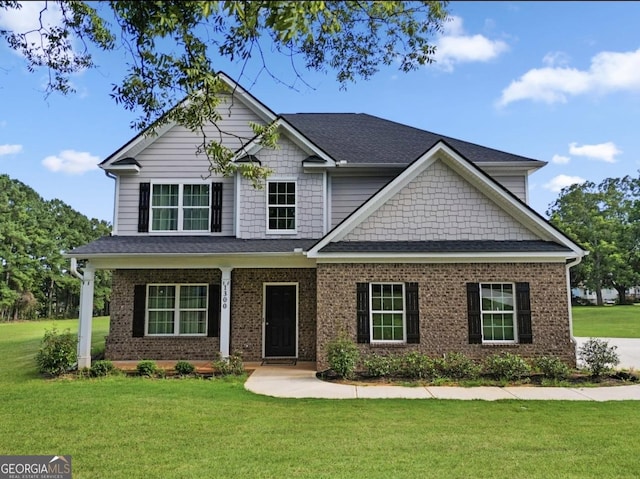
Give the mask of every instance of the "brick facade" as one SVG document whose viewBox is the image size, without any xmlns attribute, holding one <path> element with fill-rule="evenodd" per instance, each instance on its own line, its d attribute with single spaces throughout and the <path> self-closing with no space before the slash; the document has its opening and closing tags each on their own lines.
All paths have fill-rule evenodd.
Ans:
<svg viewBox="0 0 640 479">
<path fill-rule="evenodd" d="M 106 342 L 106 357 L 113 360 L 140 360 L 144 359 L 165 360 L 213 360 L 220 349 L 219 338 L 207 337 L 133 337 L 133 319 L 134 285 L 151 283 L 196 283 L 219 284 L 221 277 L 220 269 L 195 270 L 117 270 L 113 272 L 110 332 Z M 299 360 L 315 361 L 316 335 L 316 286 L 314 269 L 234 269 L 232 273 L 231 298 L 231 352 L 241 352 L 245 361 L 257 361 L 262 359 L 263 283 L 282 282 L 298 283 L 298 344 Z"/>
<path fill-rule="evenodd" d="M 262 360 L 263 314 L 263 283 L 298 283 L 298 359 L 305 361 L 314 361 L 316 356 L 316 288 L 315 269 L 292 269 L 235 269 L 232 273 L 232 289 L 231 350 L 242 352 L 242 357 L 248 361 Z"/>
<path fill-rule="evenodd" d="M 359 345 L 363 353 L 374 351 L 380 353 L 417 350 L 436 357 L 451 351 L 461 352 L 474 359 L 482 359 L 497 352 L 508 351 L 530 358 L 543 355 L 557 356 L 570 364 L 575 365 L 575 347 L 570 338 L 565 270 L 564 263 L 525 264 L 319 264 L 316 269 L 233 269 L 232 274 L 231 307 L 231 352 L 241 352 L 245 361 L 262 360 L 264 283 L 298 283 L 298 359 L 306 361 L 317 361 L 318 370 L 326 368 L 326 344 L 342 333 L 356 341 L 356 282 L 415 282 L 419 284 L 420 344 L 386 346 L 363 344 Z M 220 283 L 220 271 L 216 269 L 198 270 L 118 270 L 113 273 L 111 328 L 106 344 L 106 357 L 115 360 L 167 359 L 212 360 L 219 350 L 219 339 L 207 337 L 150 337 L 136 338 L 132 337 L 133 291 L 135 284 L 205 282 L 212 285 Z M 466 282 L 521 282 L 530 283 L 533 344 L 499 345 L 468 344 Z"/>
<path fill-rule="evenodd" d="M 212 360 L 220 349 L 218 337 L 132 337 L 133 321 L 134 286 L 150 283 L 197 283 L 220 284 L 221 273 L 219 269 L 195 269 L 193 270 L 117 270 L 113 272 L 112 281 L 111 314 L 110 331 L 106 341 L 105 355 L 109 360 L 140 360 L 144 359 L 163 360 L 179 360 L 183 359 L 198 360 Z"/>
<path fill-rule="evenodd" d="M 454 350 L 475 359 L 482 359 L 497 352 L 506 351 L 529 358 L 544 355 L 552 355 L 560 358 L 568 364 L 575 365 L 575 347 L 570 338 L 567 298 L 566 273 L 564 264 L 558 263 L 530 264 L 318 264 L 317 269 L 318 309 L 317 352 L 317 366 L 319 370 L 327 367 L 325 348 L 328 342 L 343 332 L 356 342 L 356 282 L 419 282 L 420 330 L 420 343 L 387 347 L 377 345 L 359 344 L 362 353 L 374 352 L 381 353 L 417 350 L 435 357 Z M 468 344 L 468 331 L 466 282 L 521 282 L 530 282 L 530 290 L 533 344 L 499 345 Z"/>
</svg>

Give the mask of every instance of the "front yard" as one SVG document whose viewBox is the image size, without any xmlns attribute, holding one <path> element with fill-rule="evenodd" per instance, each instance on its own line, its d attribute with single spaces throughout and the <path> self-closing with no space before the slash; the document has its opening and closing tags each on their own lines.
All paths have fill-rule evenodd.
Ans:
<svg viewBox="0 0 640 479">
<path fill-rule="evenodd" d="M 324 478 L 481 477 L 485 478 L 612 477 L 635 477 L 640 469 L 640 459 L 636 446 L 640 421 L 637 402 L 501 401 L 497 402 L 418 400 L 302 400 L 269 398 L 248 393 L 240 380 L 155 380 L 121 377 L 87 380 L 43 380 L 36 375 L 32 359 L 47 322 L 0 324 L 0 454 L 72 454 L 74 478 L 169 478 L 249 477 Z M 94 329 L 96 346 L 106 333 L 107 320 L 97 320 Z M 75 328 L 75 321 L 57 321 L 58 329 Z"/>
<path fill-rule="evenodd" d="M 574 335 L 577 337 L 600 337 L 623 338 L 640 338 L 640 305 L 616 305 L 614 306 L 573 306 L 573 313 Z"/>
</svg>

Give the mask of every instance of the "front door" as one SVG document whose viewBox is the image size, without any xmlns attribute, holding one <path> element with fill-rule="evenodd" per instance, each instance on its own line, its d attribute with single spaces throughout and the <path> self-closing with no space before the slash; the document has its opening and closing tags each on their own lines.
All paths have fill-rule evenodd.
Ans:
<svg viewBox="0 0 640 479">
<path fill-rule="evenodd" d="M 296 344 L 297 334 L 296 330 L 297 316 L 297 284 L 285 284 L 287 285 L 275 284 L 271 285 L 267 284 L 265 287 L 265 335 L 264 353 L 265 357 L 296 357 Z"/>
</svg>

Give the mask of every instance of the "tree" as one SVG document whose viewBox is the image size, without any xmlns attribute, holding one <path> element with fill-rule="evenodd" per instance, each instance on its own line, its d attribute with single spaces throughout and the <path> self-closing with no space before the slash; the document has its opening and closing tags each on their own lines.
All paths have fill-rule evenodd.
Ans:
<svg viewBox="0 0 640 479">
<path fill-rule="evenodd" d="M 360 78 L 367 79 L 378 71 L 379 66 L 396 63 L 401 71 L 410 71 L 433 61 L 435 49 L 430 40 L 447 19 L 446 2 L 428 1 L 158 1 L 151 2 L 131 1 L 90 2 L 59 0 L 44 3 L 38 26 L 29 32 L 0 31 L 9 46 L 23 55 L 30 70 L 45 68 L 49 71 L 48 91 L 73 92 L 68 75 L 95 66 L 91 51 L 110 51 L 121 45 L 128 56 L 128 70 L 121 83 L 113 86 L 111 95 L 116 102 L 139 115 L 131 124 L 137 129 L 154 131 L 168 122 L 175 122 L 197 133 L 202 141 L 197 151 L 209 157 L 211 172 L 229 175 L 236 169 L 259 185 L 269 173 L 268 169 L 255 163 L 233 164 L 234 152 L 223 146 L 218 139 L 207 136 L 203 125 L 220 121 L 220 112 L 216 108 L 229 92 L 216 73 L 214 58 L 222 58 L 242 62 L 257 61 L 263 71 L 280 80 L 271 70 L 265 55 L 270 49 L 290 58 L 296 79 L 300 79 L 299 66 L 316 71 L 334 71 L 341 86 Z M 277 132 L 273 125 L 252 125 L 253 131 L 265 146 L 276 147 Z M 16 11 L 22 7 L 18 1 L 0 0 L 0 9 Z M 42 21 L 42 14 L 54 9 L 59 21 L 52 26 Z M 242 147 L 255 138 L 239 138 Z"/>
<path fill-rule="evenodd" d="M 76 313 L 79 300 L 79 282 L 68 273 L 67 261 L 61 253 L 108 234 L 110 229 L 106 222 L 87 218 L 60 200 L 45 201 L 35 191 L 24 184 L 5 175 L 0 175 L 0 320 L 14 319 L 28 319 L 36 317 L 70 317 Z M 96 275 L 96 293 L 94 301 L 97 310 L 103 313 L 107 309 L 110 295 L 110 274 L 100 270 Z"/>
<path fill-rule="evenodd" d="M 620 303 L 625 303 L 627 288 L 640 284 L 640 178 L 636 179 L 627 176 L 623 178 L 607 178 L 597 185 L 592 182 L 572 185 L 562 190 L 559 197 L 551 206 L 547 213 L 552 223 L 585 247 L 589 252 L 580 265 L 572 270 L 572 286 L 582 285 L 596 292 L 597 304 L 603 305 L 601 288 L 612 287 L 618 291 Z"/>
</svg>

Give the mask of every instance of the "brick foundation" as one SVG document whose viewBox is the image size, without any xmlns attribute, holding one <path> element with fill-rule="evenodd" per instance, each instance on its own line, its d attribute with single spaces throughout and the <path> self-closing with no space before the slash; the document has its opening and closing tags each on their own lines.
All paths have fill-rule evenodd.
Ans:
<svg viewBox="0 0 640 479">
<path fill-rule="evenodd" d="M 325 348 L 328 342 L 343 332 L 356 342 L 356 282 L 419 282 L 420 330 L 420 343 L 388 347 L 365 344 L 359 345 L 362 353 L 372 352 L 383 353 L 417 350 L 435 357 L 454 351 L 461 352 L 471 358 L 479 360 L 497 352 L 506 351 L 528 358 L 544 355 L 552 355 L 560 358 L 568 364 L 575 365 L 575 346 L 570 338 L 565 270 L 564 264 L 554 263 L 533 264 L 318 264 L 317 269 L 318 309 L 317 352 L 317 369 L 325 369 L 327 365 Z M 495 345 L 468 344 L 468 332 L 466 282 L 514 282 L 529 281 L 531 303 L 533 344 Z"/>
</svg>

